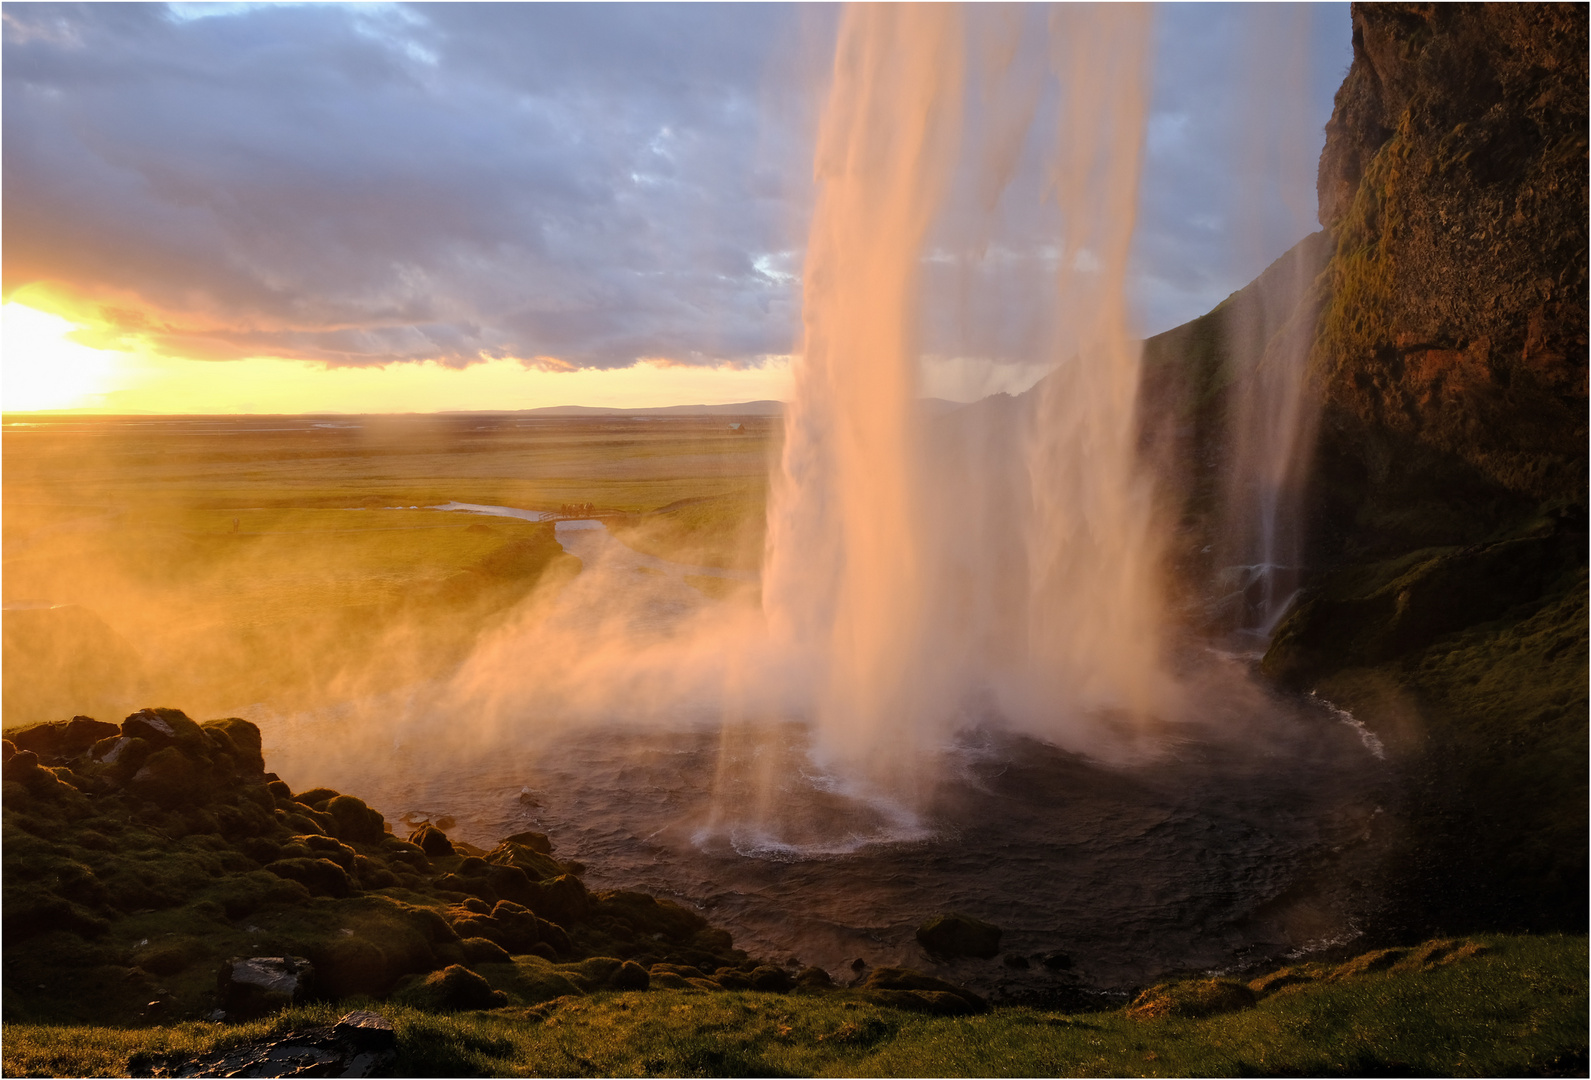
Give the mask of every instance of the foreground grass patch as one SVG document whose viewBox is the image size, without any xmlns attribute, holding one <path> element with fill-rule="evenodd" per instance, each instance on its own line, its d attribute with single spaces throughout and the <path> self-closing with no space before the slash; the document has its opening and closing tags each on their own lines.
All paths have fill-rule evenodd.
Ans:
<svg viewBox="0 0 1591 1080">
<path fill-rule="evenodd" d="M 972 1017 L 944 1018 L 898 1012 L 849 993 L 798 995 L 676 990 L 566 997 L 542 1004 L 444 1016 L 380 1005 L 399 1033 L 399 1075 L 764 1075 L 1190 1075 L 1571 1075 L 1586 1068 L 1587 942 L 1583 937 L 1484 937 L 1485 948 L 1451 963 L 1424 965 L 1406 960 L 1378 970 L 1374 959 L 1276 988 L 1252 1008 L 1202 1019 L 1167 1016 L 1145 1019 L 1126 1011 L 1070 1015 L 1015 1008 Z M 235 1028 L 192 1024 L 138 1030 L 10 1025 L 4 1028 L 4 1070 L 12 1075 L 125 1075 L 141 1053 L 196 1051 L 232 1045 L 273 1032 L 331 1022 L 342 1009 L 321 1005 Z"/>
</svg>

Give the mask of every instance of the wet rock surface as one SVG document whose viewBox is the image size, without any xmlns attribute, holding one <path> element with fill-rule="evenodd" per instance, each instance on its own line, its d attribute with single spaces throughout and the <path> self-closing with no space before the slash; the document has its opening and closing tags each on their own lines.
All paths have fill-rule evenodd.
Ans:
<svg viewBox="0 0 1591 1080">
<path fill-rule="evenodd" d="M 295 1076 L 372 1077 L 390 1076 L 397 1057 L 397 1037 L 390 1023 L 377 1013 L 366 1011 L 349 1012 L 331 1027 L 308 1028 L 199 1056 L 152 1055 L 130 1061 L 132 1076 L 173 1077 L 291 1077 Z"/>
</svg>

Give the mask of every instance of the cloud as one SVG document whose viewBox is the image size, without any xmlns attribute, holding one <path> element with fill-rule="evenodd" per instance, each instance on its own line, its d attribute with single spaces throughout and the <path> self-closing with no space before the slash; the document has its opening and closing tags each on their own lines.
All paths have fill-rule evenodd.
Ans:
<svg viewBox="0 0 1591 1080">
<path fill-rule="evenodd" d="M 835 12 L 773 5 L 27 5 L 4 8 L 4 293 L 40 288 L 104 325 L 103 338 L 137 334 L 160 351 L 213 359 L 275 354 L 346 366 L 432 359 L 454 366 L 509 356 L 535 366 L 622 367 L 646 356 L 683 364 L 751 364 L 790 352 L 799 331 L 801 243 L 810 201 L 811 137 Z M 1200 59 L 1245 26 L 1241 12 L 1198 6 L 1208 17 L 1168 9 L 1179 49 L 1162 32 L 1158 65 L 1180 90 L 1160 90 L 1151 132 L 1137 275 L 1145 322 L 1190 316 L 1244 281 L 1208 253 L 1223 238 L 1230 164 L 1207 160 L 1222 90 L 1220 62 Z M 1015 261 L 1002 271 L 1006 292 L 973 305 L 994 332 L 986 352 L 1018 358 L 1037 325 Z M 973 327 L 969 345 L 991 336 Z"/>
<path fill-rule="evenodd" d="M 664 10 L 504 5 L 374 10 L 326 6 L 242 8 L 204 18 L 174 18 L 157 6 L 8 7 L 5 48 L 5 290 L 40 281 L 103 303 L 102 317 L 115 324 L 117 307 L 162 325 L 154 340 L 213 358 L 271 352 L 348 364 L 428 357 L 461 364 L 483 356 L 557 356 L 577 365 L 621 366 L 648 352 L 708 359 L 786 352 L 794 335 L 790 284 L 757 272 L 755 259 L 788 246 L 784 187 L 764 173 L 799 174 L 800 151 L 763 129 L 758 100 L 769 50 L 795 15 L 784 9 Z"/>
</svg>

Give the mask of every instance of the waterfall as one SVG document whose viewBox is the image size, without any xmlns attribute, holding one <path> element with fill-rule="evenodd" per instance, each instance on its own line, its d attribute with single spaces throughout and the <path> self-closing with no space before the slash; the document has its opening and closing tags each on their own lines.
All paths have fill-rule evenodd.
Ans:
<svg viewBox="0 0 1591 1080">
<path fill-rule="evenodd" d="M 817 196 L 804 269 L 803 326 L 784 446 L 770 500 L 763 601 L 775 644 L 808 666 L 815 756 L 909 803 L 919 791 L 925 758 L 967 720 L 993 719 L 1061 741 L 1102 717 L 1146 717 L 1170 685 L 1160 658 L 1160 549 L 1134 433 L 1139 351 L 1129 332 L 1125 293 L 1146 110 L 1148 16 L 1137 7 L 1061 8 L 1049 20 L 1049 60 L 1058 99 L 1053 128 L 1014 133 L 1046 145 L 1055 234 L 1030 240 L 1053 282 L 1043 355 L 1050 374 L 1012 409 L 989 407 L 952 425 L 954 440 L 927 424 L 918 404 L 924 321 L 922 282 L 930 238 L 967 146 L 980 147 L 966 120 L 969 85 L 996 88 L 1013 74 L 1008 50 L 988 49 L 969 60 L 959 10 L 948 6 L 856 5 L 843 15 L 815 156 Z M 1006 527 L 969 544 L 968 524 L 993 520 Z M 1003 162 L 984 170 L 999 194 L 1011 174 Z"/>
</svg>

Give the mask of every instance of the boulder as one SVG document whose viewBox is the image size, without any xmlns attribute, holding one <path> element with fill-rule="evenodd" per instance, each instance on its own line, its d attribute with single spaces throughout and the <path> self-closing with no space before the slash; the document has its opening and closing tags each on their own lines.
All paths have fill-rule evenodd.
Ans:
<svg viewBox="0 0 1591 1080">
<path fill-rule="evenodd" d="M 583 883 L 572 875 L 561 875 L 549 881 L 533 882 L 529 901 L 526 905 L 540 917 L 563 926 L 570 926 L 580 923 L 590 916 L 593 906 L 591 898 Z"/>
<path fill-rule="evenodd" d="M 833 986 L 833 981 L 831 975 L 826 969 L 815 966 L 810 966 L 799 971 L 795 977 L 796 986 L 810 988 L 828 988 Z"/>
<path fill-rule="evenodd" d="M 400 992 L 398 999 L 411 1006 L 432 1011 L 454 1011 L 496 1008 L 507 1004 L 507 994 L 493 990 L 488 982 L 475 972 L 461 965 L 454 964 L 415 982 Z"/>
<path fill-rule="evenodd" d="M 506 837 L 503 842 L 520 845 L 529 848 L 537 853 L 550 856 L 553 850 L 553 846 L 548 836 L 540 832 L 526 831 Z"/>
<path fill-rule="evenodd" d="M 153 748 L 149 742 L 141 738 L 122 736 L 116 736 L 98 741 L 90 750 L 90 759 L 108 766 L 118 766 L 125 771 L 123 776 L 137 769 L 149 755 Z"/>
<path fill-rule="evenodd" d="M 391 835 L 386 835 L 380 843 L 381 854 L 390 861 L 396 861 L 414 870 L 424 872 L 430 869 L 429 860 L 422 849 L 415 845 Z"/>
<path fill-rule="evenodd" d="M 172 744 L 153 752 L 128 781 L 128 788 L 132 793 L 169 808 L 188 802 L 202 801 L 208 793 L 210 779 L 202 765 Z"/>
<path fill-rule="evenodd" d="M 3 778 L 7 781 L 25 782 L 35 770 L 40 769 L 40 760 L 37 754 L 28 750 L 18 750 L 6 759 L 3 766 Z"/>
<path fill-rule="evenodd" d="M 234 717 L 206 722 L 200 726 L 207 733 L 222 736 L 230 746 L 230 755 L 241 771 L 253 776 L 261 776 L 264 772 L 261 734 L 256 724 Z"/>
<path fill-rule="evenodd" d="M 764 992 L 785 993 L 793 987 L 794 981 L 790 973 L 782 968 L 770 965 L 763 965 L 755 968 L 748 974 L 753 989 Z"/>
<path fill-rule="evenodd" d="M 311 853 L 313 857 L 326 859 L 336 863 L 345 870 L 350 870 L 355 866 L 358 856 L 354 849 L 329 836 L 314 834 L 307 834 L 293 838 L 297 842 L 303 844 Z"/>
<path fill-rule="evenodd" d="M 647 970 L 635 962 L 626 960 L 608 976 L 607 985 L 614 990 L 643 991 L 649 988 L 651 979 Z"/>
<path fill-rule="evenodd" d="M 484 873 L 485 881 L 499 897 L 527 907 L 534 907 L 543 893 L 521 867 L 510 865 L 488 865 Z"/>
<path fill-rule="evenodd" d="M 302 957 L 277 957 L 234 958 L 223 964 L 218 975 L 217 986 L 218 998 L 228 1019 L 237 1020 L 251 1019 L 306 1001 L 313 989 L 314 969 L 310 961 Z"/>
<path fill-rule="evenodd" d="M 500 898 L 484 876 L 472 877 L 451 873 L 436 878 L 435 885 L 438 890 L 446 893 L 461 894 L 478 899 L 487 904 L 495 904 Z"/>
<path fill-rule="evenodd" d="M 98 721 L 86 716 L 78 716 L 69 721 L 43 723 L 12 731 L 8 737 L 18 749 L 31 751 L 48 763 L 61 763 L 87 751 L 98 741 L 118 734 L 119 728 L 114 724 Z"/>
<path fill-rule="evenodd" d="M 560 925 L 537 918 L 537 928 L 541 939 L 539 946 L 531 951 L 550 959 L 554 957 L 566 957 L 572 953 L 573 947 L 570 937 Z M 544 948 L 551 952 L 552 956 L 548 956 L 540 950 Z"/>
<path fill-rule="evenodd" d="M 209 745 L 199 725 L 180 710 L 165 708 L 146 708 L 127 717 L 120 727 L 122 736 L 142 739 L 157 748 L 175 744 L 191 752 L 201 751 Z"/>
<path fill-rule="evenodd" d="M 322 804 L 327 803 L 332 799 L 338 797 L 340 793 L 332 789 L 324 787 L 317 787 L 303 792 L 295 796 L 296 801 L 312 808 L 321 808 Z"/>
<path fill-rule="evenodd" d="M 376 1013 L 365 1011 L 349 1012 L 333 1026 L 296 1030 L 205 1054 L 137 1054 L 128 1062 L 131 1074 L 180 1077 L 277 1076 L 308 1075 L 367 1077 L 391 1075 L 397 1057 L 397 1036 L 390 1023 Z"/>
<path fill-rule="evenodd" d="M 870 972 L 861 986 L 875 1000 L 893 1007 L 939 1015 L 965 1015 L 984 1012 L 988 1009 L 987 1001 L 975 993 L 943 980 L 909 969 L 890 967 L 880 967 Z"/>
<path fill-rule="evenodd" d="M 650 969 L 651 974 L 655 976 L 666 973 L 688 979 L 701 979 L 706 977 L 705 973 L 698 968 L 694 966 L 660 962 L 652 965 Z"/>
<path fill-rule="evenodd" d="M 528 846 L 505 840 L 485 856 L 488 862 L 498 865 L 519 867 L 534 882 L 548 881 L 568 872 L 567 867 L 551 857 Z"/>
<path fill-rule="evenodd" d="M 371 809 L 361 800 L 353 796 L 339 795 L 328 802 L 326 811 L 335 820 L 335 834 L 339 839 L 354 843 L 378 844 L 385 836 L 384 821 L 379 813 Z"/>
<path fill-rule="evenodd" d="M 280 859 L 267 865 L 265 869 L 282 878 L 299 882 L 309 889 L 312 894 L 335 897 L 347 897 L 352 890 L 347 873 L 336 863 L 324 858 L 307 858 L 294 857 Z"/>
<path fill-rule="evenodd" d="M 949 959 L 964 957 L 991 959 L 998 955 L 1002 931 L 992 924 L 958 913 L 948 913 L 931 918 L 916 930 L 916 937 L 920 945 L 933 957 Z"/>
<path fill-rule="evenodd" d="M 409 842 L 417 846 L 430 858 L 448 857 L 457 854 L 454 846 L 445 833 L 430 824 L 425 824 L 416 829 L 408 838 Z"/>
<path fill-rule="evenodd" d="M 507 963 L 511 961 L 511 955 L 498 944 L 484 937 L 469 937 L 461 940 L 460 946 L 468 964 L 491 963 Z"/>
</svg>

